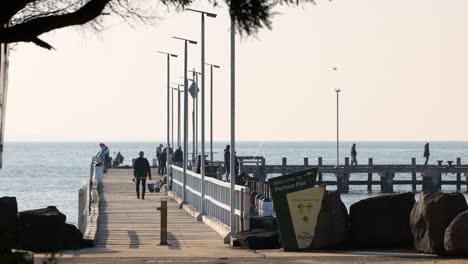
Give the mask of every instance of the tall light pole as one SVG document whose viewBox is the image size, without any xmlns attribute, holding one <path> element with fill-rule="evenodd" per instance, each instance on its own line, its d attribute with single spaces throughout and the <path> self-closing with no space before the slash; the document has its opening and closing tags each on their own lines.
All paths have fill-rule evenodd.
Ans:
<svg viewBox="0 0 468 264">
<path fill-rule="evenodd" d="M 235 231 L 235 216 L 236 218 L 235 209 L 235 169 L 236 165 L 235 158 L 235 99 L 235 23 L 234 19 L 231 13 L 231 28 L 230 41 L 231 69 L 231 89 L 230 100 L 231 98 L 230 107 L 231 131 L 230 143 L 231 147 L 230 160 L 230 229 L 232 235 Z"/>
<path fill-rule="evenodd" d="M 336 167 L 339 167 L 339 93 L 342 91 L 339 89 L 335 89 L 336 94 L 337 106 L 337 112 L 336 110 L 337 116 L 337 134 L 336 132 L 337 140 L 337 160 Z"/>
<path fill-rule="evenodd" d="M 170 137 L 170 87 L 170 58 L 173 57 L 177 58 L 176 54 L 169 53 L 161 51 L 156 51 L 159 53 L 163 54 L 167 56 L 167 141 L 166 162 L 166 174 L 169 167 L 169 157 Z"/>
<path fill-rule="evenodd" d="M 220 66 L 212 64 L 206 63 L 205 64 L 209 66 L 210 66 L 210 163 L 213 164 L 213 68 L 220 68 Z"/>
<path fill-rule="evenodd" d="M 185 92 L 180 88 L 181 86 L 184 87 L 184 85 L 182 84 L 172 82 L 178 86 L 179 87 L 175 88 L 174 89 L 178 91 L 178 103 L 177 126 L 177 146 L 181 146 L 181 137 L 180 139 L 181 131 L 181 93 Z"/>
<path fill-rule="evenodd" d="M 216 14 L 211 13 L 193 9 L 187 9 L 188 11 L 197 12 L 201 14 L 201 97 L 202 95 L 201 102 L 202 106 L 201 107 L 201 163 L 201 178 L 202 182 L 201 189 L 201 213 L 204 214 L 205 212 L 205 208 L 204 197 L 205 193 L 204 189 L 205 167 L 205 15 L 209 17 L 216 18 Z"/>
<path fill-rule="evenodd" d="M 192 40 L 187 39 L 178 37 L 173 37 L 174 39 L 183 40 L 184 42 L 184 148 L 183 152 L 184 156 L 183 163 L 183 204 L 186 200 L 186 177 L 187 161 L 188 157 L 187 152 L 188 130 L 188 117 L 187 119 L 188 111 L 188 90 L 187 92 L 188 86 L 187 73 L 188 47 L 188 43 L 193 44 L 197 44 L 197 42 Z"/>
<path fill-rule="evenodd" d="M 195 86 L 195 89 L 193 99 L 193 108 L 192 119 L 193 133 L 192 138 L 193 136 L 193 143 L 192 141 L 193 147 L 192 159 L 196 164 L 196 160 L 198 156 L 198 91 L 198 75 L 202 73 L 196 71 L 195 67 L 193 70 L 189 71 L 193 74 L 193 78 L 192 80 Z"/>
</svg>

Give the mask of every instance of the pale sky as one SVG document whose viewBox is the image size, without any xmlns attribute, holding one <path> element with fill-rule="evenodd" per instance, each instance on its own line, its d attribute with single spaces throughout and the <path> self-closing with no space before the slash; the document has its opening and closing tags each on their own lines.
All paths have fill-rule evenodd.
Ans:
<svg viewBox="0 0 468 264">
<path fill-rule="evenodd" d="M 237 113 L 237 140 L 319 141 L 336 139 L 336 99 L 335 88 L 340 88 L 340 134 L 342 140 L 360 141 L 383 140 L 468 140 L 468 124 L 463 117 L 467 111 L 468 91 L 468 0 L 437 1 L 433 0 L 336 0 L 277 10 L 282 13 L 274 18 L 273 30 L 262 30 L 256 37 L 238 38 L 236 51 Z M 6 140 L 96 140 L 100 141 L 125 140 L 163 140 L 166 134 L 166 57 L 155 52 L 159 50 L 171 51 L 181 55 L 172 62 L 172 80 L 182 82 L 183 70 L 183 42 L 172 39 L 173 35 L 200 40 L 200 15 L 188 12 L 178 13 L 160 10 L 161 19 L 153 26 L 136 25 L 134 29 L 121 22 L 111 23 L 106 31 L 96 34 L 77 28 L 56 31 L 41 37 L 55 47 L 57 51 L 47 51 L 30 44 L 18 44 L 12 54 L 6 123 Z M 193 7 L 219 13 L 216 19 L 206 18 L 206 62 L 222 65 L 215 73 L 214 139 L 229 140 L 229 19 L 226 8 L 213 9 L 205 0 Z M 189 68 L 200 68 L 200 45 L 189 47 Z M 210 83 L 207 75 L 207 90 Z"/>
</svg>

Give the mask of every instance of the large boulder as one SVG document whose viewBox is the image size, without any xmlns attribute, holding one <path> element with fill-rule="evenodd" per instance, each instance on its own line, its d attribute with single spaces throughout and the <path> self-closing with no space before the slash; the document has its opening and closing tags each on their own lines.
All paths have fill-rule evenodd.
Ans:
<svg viewBox="0 0 468 264">
<path fill-rule="evenodd" d="M 357 247 L 378 248 L 403 248 L 410 247 L 413 241 L 410 226 L 410 214 L 415 202 L 414 193 L 404 193 L 402 194 L 396 194 L 377 196 L 362 200 L 350 206 L 350 219 L 351 241 L 352 245 Z"/>
<path fill-rule="evenodd" d="M 453 220 L 445 230 L 444 239 L 444 245 L 445 253 L 451 255 L 468 255 L 468 210 L 465 210 L 453 219 Z"/>
<path fill-rule="evenodd" d="M 26 211 L 19 213 L 20 230 L 19 243 L 20 248 L 22 249 L 34 251 L 45 251 L 52 252 L 60 250 L 63 248 L 63 243 L 64 231 L 66 216 L 60 212 L 55 206 L 50 206 L 46 208 Z"/>
<path fill-rule="evenodd" d="M 16 244 L 17 236 L 17 213 L 18 211 L 17 206 L 17 202 L 15 197 L 2 197 L 0 200 L 0 253 L 2 252 L 9 251 Z"/>
<path fill-rule="evenodd" d="M 81 242 L 83 238 L 83 235 L 81 231 L 77 229 L 74 225 L 66 223 L 64 226 L 63 245 L 62 249 L 80 249 L 81 247 Z"/>
<path fill-rule="evenodd" d="M 318 217 L 313 240 L 311 244 L 311 249 L 316 249 L 337 248 L 342 246 L 349 240 L 349 222 L 347 208 L 341 200 L 339 192 L 335 191 L 333 192 L 326 192 L 322 204 Z"/>
<path fill-rule="evenodd" d="M 241 243 L 242 247 L 250 249 L 277 249 L 282 247 L 280 240 L 279 231 L 269 230 L 255 229 L 248 231 L 242 231 L 237 233 L 237 240 Z"/>
<path fill-rule="evenodd" d="M 458 193 L 449 194 L 443 193 L 421 193 L 419 200 L 415 205 L 411 213 L 411 218 L 410 222 L 411 226 L 411 230 L 414 238 L 414 245 L 415 249 L 423 253 L 440 254 L 444 254 L 444 236 L 446 229 L 456 216 L 468 208 L 465 198 L 462 194 Z"/>
</svg>

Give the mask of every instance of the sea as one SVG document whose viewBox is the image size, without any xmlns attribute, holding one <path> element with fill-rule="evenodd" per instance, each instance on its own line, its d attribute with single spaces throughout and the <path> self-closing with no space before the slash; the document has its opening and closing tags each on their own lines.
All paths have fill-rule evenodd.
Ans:
<svg viewBox="0 0 468 264">
<path fill-rule="evenodd" d="M 41 208 L 51 205 L 55 206 L 67 216 L 67 222 L 77 224 L 78 190 L 82 182 L 89 179 L 91 159 L 99 151 L 98 142 L 6 142 L 4 146 L 3 159 L 3 167 L 0 171 L 0 197 L 7 196 L 16 196 L 19 211 Z M 337 142 L 251 142 L 236 142 L 236 152 L 238 156 L 265 156 L 267 164 L 281 164 L 283 157 L 287 157 L 287 164 L 303 164 L 305 156 L 309 158 L 309 164 L 317 164 L 318 157 L 323 157 L 323 164 L 336 165 Z M 374 164 L 411 164 L 411 158 L 416 157 L 418 165 L 423 163 L 423 149 L 425 142 L 350 142 L 342 141 L 339 146 L 340 164 L 343 164 L 344 158 L 349 155 L 352 143 L 357 143 L 358 163 L 367 164 L 369 156 L 373 158 Z M 110 149 L 110 153 L 113 158 L 120 151 L 124 157 L 124 165 L 130 165 L 133 158 L 137 157 L 139 151 L 143 151 L 151 163 L 156 154 L 156 148 L 161 142 L 105 142 Z M 430 163 L 435 164 L 437 160 L 447 161 L 451 160 L 455 162 L 457 157 L 462 158 L 462 164 L 467 164 L 468 158 L 468 142 L 439 142 L 430 142 L 431 155 Z M 368 194 L 366 186 L 351 186 L 349 194 L 342 195 L 343 202 L 348 206 L 359 200 L 379 194 L 379 186 L 373 186 L 373 192 Z M 223 160 L 223 150 L 228 142 L 213 142 L 214 160 Z M 410 186 L 395 186 L 395 192 L 403 192 L 410 191 Z M 351 175 L 352 179 L 366 179 L 368 174 L 363 175 Z M 410 179 L 410 175 L 401 174 L 396 175 L 396 179 Z M 455 186 L 444 186 L 443 191 L 450 192 L 455 190 Z M 324 175 L 325 179 L 332 179 L 333 175 Z M 210 147 L 209 142 L 206 146 L 208 155 Z M 327 186 L 332 191 L 336 186 Z M 466 184 L 461 189 L 466 192 Z M 189 152 L 193 146 L 189 144 Z M 447 175 L 454 178 L 456 175 Z"/>
</svg>

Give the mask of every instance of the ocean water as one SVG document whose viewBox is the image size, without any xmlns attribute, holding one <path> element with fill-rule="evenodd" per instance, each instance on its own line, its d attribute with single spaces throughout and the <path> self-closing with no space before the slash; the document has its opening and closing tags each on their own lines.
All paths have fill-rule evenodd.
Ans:
<svg viewBox="0 0 468 264">
<path fill-rule="evenodd" d="M 76 224 L 77 218 L 78 190 L 82 181 L 89 178 L 91 157 L 98 152 L 98 142 L 6 142 L 4 149 L 4 166 L 0 173 L 0 196 L 17 196 L 19 211 L 38 208 L 54 205 L 67 216 L 67 221 Z M 287 157 L 288 164 L 303 164 L 303 157 L 309 157 L 309 164 L 317 164 L 317 157 L 323 157 L 323 164 L 336 164 L 336 142 L 237 142 L 236 147 L 237 155 L 256 155 L 265 157 L 267 164 L 281 164 L 282 157 Z M 424 162 L 422 157 L 424 142 L 357 142 L 358 162 L 365 164 L 370 156 L 374 159 L 374 164 L 411 164 L 411 158 L 416 156 L 418 164 Z M 460 156 L 463 164 L 468 163 L 468 142 L 431 142 L 431 154 L 430 163 L 436 163 L 436 160 L 455 160 Z M 125 159 L 124 164 L 130 165 L 132 158 L 137 157 L 138 151 L 143 150 L 150 163 L 155 156 L 157 144 L 164 142 L 107 142 L 112 157 L 120 150 Z M 347 206 L 361 199 L 374 195 L 378 195 L 378 186 L 374 186 L 375 192 L 368 194 L 365 186 L 351 186 L 350 194 L 346 194 L 341 197 Z M 215 160 L 223 160 L 223 150 L 227 142 L 215 142 L 213 146 Z M 342 164 L 345 156 L 349 156 L 350 148 L 353 142 L 340 142 L 340 164 Z M 400 192 L 409 191 L 409 186 L 395 186 L 395 191 Z M 352 179 L 357 179 L 368 175 L 352 175 Z M 444 187 L 444 191 L 454 191 L 455 187 Z M 395 177 L 404 179 L 411 176 L 402 174 Z M 331 179 L 332 175 L 324 175 Z M 327 189 L 335 189 L 333 185 Z M 466 190 L 466 186 L 462 186 L 462 190 Z M 190 144 L 189 151 L 193 148 Z"/>
</svg>

